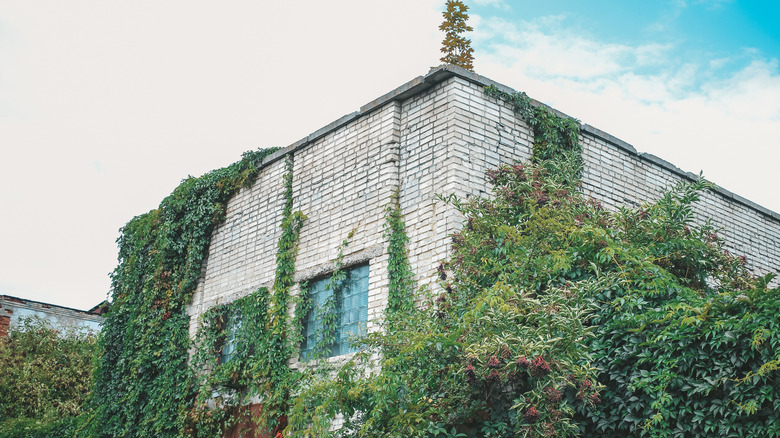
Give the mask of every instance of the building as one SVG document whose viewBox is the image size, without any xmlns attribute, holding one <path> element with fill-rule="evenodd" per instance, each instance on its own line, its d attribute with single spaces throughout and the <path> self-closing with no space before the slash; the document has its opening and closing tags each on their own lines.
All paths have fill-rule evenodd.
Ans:
<svg viewBox="0 0 780 438">
<path fill-rule="evenodd" d="M 100 331 L 103 318 L 100 314 L 104 313 L 104 302 L 86 311 L 4 295 L 0 295 L 0 337 L 7 336 L 10 328 L 19 325 L 21 319 L 29 317 L 37 317 L 48 321 L 52 327 L 70 327 L 80 330 L 90 331 L 96 333 Z"/>
<path fill-rule="evenodd" d="M 285 157 L 292 157 L 294 207 L 309 216 L 300 234 L 295 280 L 310 281 L 315 299 L 325 300 L 324 282 L 334 265 L 341 242 L 352 232 L 342 260 L 349 280 L 342 332 L 351 332 L 357 324 L 366 324 L 370 331 L 385 309 L 388 288 L 386 240 L 383 236 L 385 206 L 397 191 L 409 238 L 409 259 L 419 285 L 435 281 L 437 265 L 450 255 L 449 235 L 461 227 L 461 216 L 436 196 L 454 194 L 461 198 L 484 195 L 490 191 L 484 173 L 500 164 L 531 158 L 532 132 L 507 103 L 484 95 L 484 87 L 492 84 L 509 93 L 514 90 L 456 66 L 444 65 L 395 89 L 265 159 L 256 182 L 233 197 L 227 207 L 226 220 L 214 231 L 201 279 L 188 312 L 191 316 L 190 331 L 194 337 L 200 315 L 215 304 L 226 304 L 273 282 L 284 192 Z M 651 201 L 675 182 L 697 178 L 657 157 L 637 152 L 632 146 L 587 124 L 580 129 L 584 163 L 582 191 L 609 208 Z M 719 187 L 705 194 L 696 208 L 698 216 L 722 228 L 730 251 L 748 256 L 749 266 L 757 275 L 777 270 L 780 265 L 780 215 Z M 350 347 L 344 343 L 333 350 L 334 355 L 350 352 Z M 307 327 L 314 327 L 318 321 L 308 321 Z"/>
</svg>

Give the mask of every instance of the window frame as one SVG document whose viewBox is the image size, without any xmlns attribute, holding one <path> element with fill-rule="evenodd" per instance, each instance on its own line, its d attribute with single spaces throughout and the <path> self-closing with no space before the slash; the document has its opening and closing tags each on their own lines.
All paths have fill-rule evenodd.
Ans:
<svg viewBox="0 0 780 438">
<path fill-rule="evenodd" d="M 329 275 L 317 278 L 309 282 L 308 295 L 309 307 L 302 321 L 301 328 L 302 341 L 299 350 L 299 360 L 306 362 L 316 358 L 331 358 L 354 353 L 360 350 L 360 345 L 353 345 L 348 341 L 355 336 L 361 336 L 367 334 L 370 267 L 368 261 L 346 267 L 333 272 Z M 327 301 L 335 295 L 337 312 L 335 340 L 331 345 L 321 345 L 324 314 L 320 314 Z M 339 270 L 345 275 L 343 280 L 339 282 L 334 279 Z M 316 351 L 319 347 L 323 351 Z"/>
<path fill-rule="evenodd" d="M 222 337 L 219 349 L 219 365 L 225 365 L 238 356 L 239 338 L 239 332 L 243 324 L 243 316 L 238 308 L 234 305 L 231 305 L 226 309 L 224 317 L 225 319 L 223 329 L 224 336 Z"/>
</svg>

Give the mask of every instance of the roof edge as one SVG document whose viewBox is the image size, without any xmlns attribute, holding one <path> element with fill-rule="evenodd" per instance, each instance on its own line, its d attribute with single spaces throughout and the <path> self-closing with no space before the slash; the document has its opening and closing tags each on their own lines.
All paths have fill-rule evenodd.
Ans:
<svg viewBox="0 0 780 438">
<path fill-rule="evenodd" d="M 4 295 L 0 295 L 0 299 L 6 299 L 11 302 L 24 305 L 28 303 L 33 303 L 52 308 L 57 308 L 72 311 L 89 316 L 103 318 L 100 314 L 92 313 L 88 310 L 75 309 L 75 308 L 34 300 L 12 296 L 3 294 Z M 105 301 L 95 306 L 96 308 L 107 301 Z"/>
<path fill-rule="evenodd" d="M 376 110 L 390 102 L 405 100 L 455 76 L 480 86 L 496 86 L 499 90 L 509 93 L 516 93 L 515 89 L 458 66 L 449 64 L 431 68 L 424 76 L 418 76 L 393 90 L 361 106 L 358 111 L 345 115 L 292 144 L 263 159 L 262 166 L 270 164 L 320 138 L 363 116 Z M 632 145 L 588 124 L 581 125 L 581 131 L 604 141 L 644 161 L 660 167 L 680 177 L 690 181 L 698 180 L 698 175 L 684 171 L 666 160 L 649 153 L 640 153 Z M 728 199 L 752 209 L 780 223 L 780 214 L 779 214 L 713 183 L 713 191 Z M 532 104 L 546 107 L 563 117 L 574 118 L 531 97 Z"/>
</svg>

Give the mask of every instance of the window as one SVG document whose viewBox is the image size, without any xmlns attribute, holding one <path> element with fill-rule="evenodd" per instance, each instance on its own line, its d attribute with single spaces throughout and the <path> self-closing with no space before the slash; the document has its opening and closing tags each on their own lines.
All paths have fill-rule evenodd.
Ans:
<svg viewBox="0 0 780 438">
<path fill-rule="evenodd" d="M 222 343 L 222 347 L 220 355 L 220 363 L 224 364 L 230 361 L 236 355 L 238 340 L 237 338 L 238 332 L 242 324 L 240 314 L 236 309 L 232 309 L 227 312 L 225 324 L 225 337 Z"/>
<path fill-rule="evenodd" d="M 368 287 L 369 265 L 362 265 L 345 270 L 346 278 L 332 288 L 327 287 L 330 283 L 330 277 L 311 282 L 309 290 L 312 307 L 304 321 L 303 328 L 303 341 L 301 349 L 301 358 L 306 361 L 312 354 L 322 336 L 324 307 L 329 298 L 335 297 L 335 307 L 337 314 L 335 340 L 331 345 L 325 347 L 327 357 L 331 357 L 356 352 L 359 346 L 350 344 L 350 337 L 364 335 L 366 330 L 368 303 Z"/>
</svg>

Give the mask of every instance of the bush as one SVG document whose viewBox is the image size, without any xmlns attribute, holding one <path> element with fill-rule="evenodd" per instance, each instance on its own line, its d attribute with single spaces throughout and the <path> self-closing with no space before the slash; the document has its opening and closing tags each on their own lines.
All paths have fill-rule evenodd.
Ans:
<svg viewBox="0 0 780 438">
<path fill-rule="evenodd" d="M 452 236 L 452 257 L 439 267 L 440 289 L 423 294 L 423 308 L 409 312 L 395 329 L 369 335 L 364 341 L 367 349 L 332 374 L 306 379 L 293 407 L 289 436 L 324 435 L 335 417 L 344 421 L 336 436 L 460 436 L 464 437 L 609 436 L 779 436 L 780 386 L 777 382 L 779 333 L 775 326 L 780 304 L 780 289 L 767 287 L 772 275 L 756 279 L 747 272 L 744 258 L 728 254 L 712 225 L 695 223 L 692 205 L 709 185 L 702 180 L 673 187 L 659 200 L 635 210 L 607 211 L 552 174 L 549 164 L 507 165 L 488 173 L 494 196 L 462 202 L 449 199 L 465 216 L 464 230 Z"/>
<path fill-rule="evenodd" d="M 7 338 L 0 340 L 0 382 L 0 437 L 35 436 L 56 436 L 69 428 L 74 422 L 73 418 L 81 413 L 82 405 L 90 394 L 93 357 L 95 352 L 96 338 L 92 333 L 70 329 L 55 329 L 45 320 L 38 318 L 30 318 L 21 320 L 20 325 L 11 328 Z"/>
</svg>

